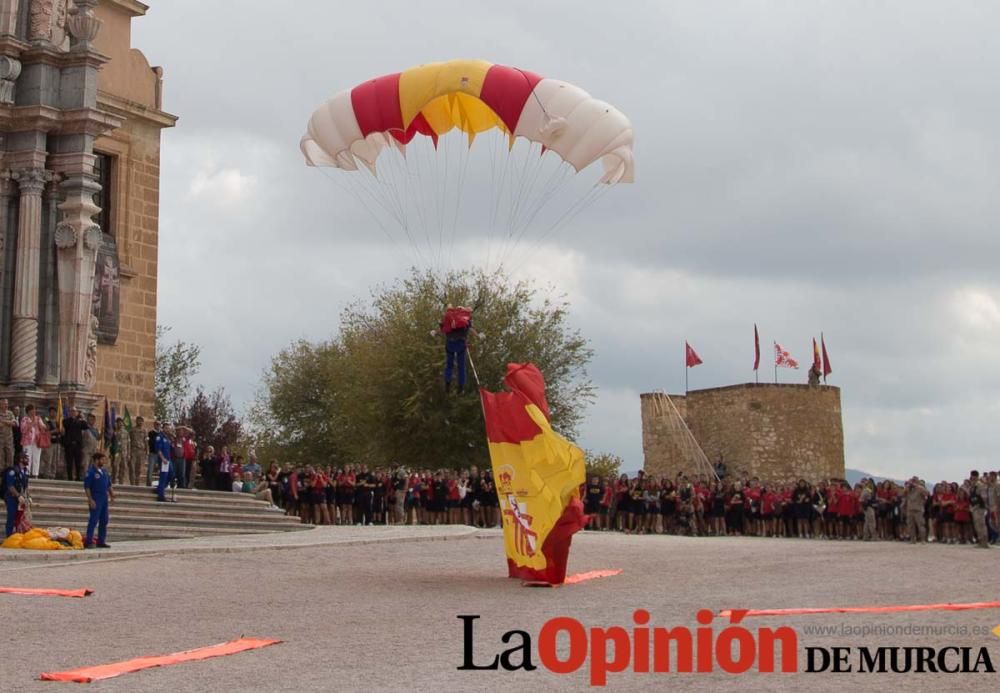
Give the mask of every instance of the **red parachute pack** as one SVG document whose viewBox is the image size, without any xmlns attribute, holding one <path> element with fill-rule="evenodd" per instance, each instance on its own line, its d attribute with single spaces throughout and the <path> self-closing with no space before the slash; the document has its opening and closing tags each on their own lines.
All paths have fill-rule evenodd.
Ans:
<svg viewBox="0 0 1000 693">
<path fill-rule="evenodd" d="M 452 307 L 447 309 L 441 322 L 441 330 L 446 334 L 466 329 L 470 326 L 472 318 L 472 309 L 460 306 L 458 307 Z"/>
</svg>

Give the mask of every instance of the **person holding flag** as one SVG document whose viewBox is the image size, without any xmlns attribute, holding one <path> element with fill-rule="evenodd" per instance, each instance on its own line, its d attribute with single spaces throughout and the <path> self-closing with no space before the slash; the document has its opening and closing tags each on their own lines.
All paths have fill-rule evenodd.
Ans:
<svg viewBox="0 0 1000 693">
<path fill-rule="evenodd" d="M 816 340 L 813 337 L 813 362 L 808 373 L 808 384 L 811 386 L 818 386 L 820 383 L 821 372 L 820 353 Z"/>
</svg>

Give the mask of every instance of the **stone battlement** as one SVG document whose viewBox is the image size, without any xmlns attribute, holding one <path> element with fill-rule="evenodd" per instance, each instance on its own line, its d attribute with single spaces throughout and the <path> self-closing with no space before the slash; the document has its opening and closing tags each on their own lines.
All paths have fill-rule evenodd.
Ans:
<svg viewBox="0 0 1000 693">
<path fill-rule="evenodd" d="M 770 482 L 787 482 L 802 478 L 812 480 L 843 476 L 845 467 L 840 392 L 838 387 L 791 384 L 745 383 L 721 387 L 690 391 L 685 395 L 670 395 L 669 403 L 662 391 L 640 394 L 643 431 L 644 466 L 646 473 L 675 475 L 679 470 L 691 475 L 704 474 L 691 452 L 692 446 L 677 418 L 678 413 L 712 463 L 722 454 L 732 475 L 757 477 Z"/>
</svg>

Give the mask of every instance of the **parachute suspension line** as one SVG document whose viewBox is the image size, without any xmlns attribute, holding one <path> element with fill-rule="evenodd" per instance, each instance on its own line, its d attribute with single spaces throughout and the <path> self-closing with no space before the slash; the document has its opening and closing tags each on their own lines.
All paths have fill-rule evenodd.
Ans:
<svg viewBox="0 0 1000 693">
<path fill-rule="evenodd" d="M 390 195 L 386 191 L 386 185 L 366 166 L 362 166 L 364 172 L 358 184 L 374 199 L 378 202 L 385 212 L 394 218 L 406 236 L 411 246 L 422 264 L 426 264 L 426 259 L 412 236 L 406 220 L 405 212 L 393 203 Z M 385 159 L 378 170 L 391 168 L 391 163 L 384 157 L 378 157 Z"/>
<path fill-rule="evenodd" d="M 458 180 L 457 197 L 454 214 L 452 222 L 452 229 L 447 258 L 447 268 L 450 272 L 453 268 L 454 249 L 457 233 L 457 228 L 459 215 L 464 197 L 464 187 L 467 176 L 468 166 L 471 155 L 471 144 L 463 148 L 462 163 Z"/>
<path fill-rule="evenodd" d="M 570 207 L 547 231 L 543 232 L 535 242 L 535 246 L 540 246 L 560 233 L 570 222 L 604 195 L 611 186 L 598 183 L 580 200 Z M 525 264 L 531 255 L 527 255 L 511 271 L 512 275 Z"/>
<path fill-rule="evenodd" d="M 496 194 L 496 174 L 497 146 L 501 138 L 491 133 L 491 144 L 489 148 L 490 160 L 490 208 L 489 221 L 486 231 L 486 262 L 485 266 L 488 272 L 491 257 L 492 247 L 492 232 L 494 201 Z"/>
<path fill-rule="evenodd" d="M 431 213 L 427 182 L 430 170 L 426 176 L 423 169 L 432 169 L 431 165 L 427 158 L 424 147 L 416 147 L 414 152 L 413 161 L 417 172 L 412 177 L 415 194 L 412 198 L 418 215 L 420 227 L 425 230 L 431 225 Z"/>
<path fill-rule="evenodd" d="M 527 206 L 526 217 L 523 223 L 519 224 L 519 231 L 516 235 L 508 252 L 512 255 L 529 230 L 537 215 L 562 188 L 569 179 L 569 171 L 574 169 L 564 161 L 560 160 L 539 193 L 535 197 L 532 204 Z"/>
<path fill-rule="evenodd" d="M 531 152 L 534 144 L 529 142 L 525 150 L 524 160 L 522 163 L 517 195 L 516 199 L 512 198 L 512 203 L 507 222 L 507 242 L 509 242 L 514 232 L 514 225 L 523 196 L 528 175 L 529 162 L 531 158 Z"/>
<path fill-rule="evenodd" d="M 426 151 L 426 147 L 416 146 L 413 153 L 417 168 L 417 182 L 419 183 L 417 199 L 423 207 L 421 230 L 423 234 L 423 243 L 427 248 L 427 253 L 433 261 L 434 255 L 433 244 L 431 240 L 430 231 L 434 223 L 434 211 L 431 207 L 434 200 L 434 167 Z M 437 270 L 432 261 L 426 265 L 433 270 Z"/>
<path fill-rule="evenodd" d="M 529 160 L 533 160 L 530 167 L 532 171 L 521 182 L 521 190 L 524 194 L 520 194 L 517 204 L 512 212 L 512 218 L 510 226 L 512 232 L 509 239 L 521 232 L 522 228 L 520 222 L 523 211 L 526 206 L 530 210 L 530 205 L 537 194 L 535 186 L 539 175 L 544 166 L 543 155 L 540 146 L 535 154 L 536 149 L 533 143 L 529 145 L 527 155 Z"/>
<path fill-rule="evenodd" d="M 444 169 L 438 196 L 439 203 L 437 216 L 435 225 L 437 234 L 437 250 L 436 252 L 437 264 L 439 264 L 442 250 L 443 240 L 443 220 L 447 212 L 448 190 L 448 182 L 452 147 L 451 145 L 452 139 L 449 132 L 442 140 L 444 143 L 444 158 L 443 156 Z"/>
<path fill-rule="evenodd" d="M 379 215 L 375 213 L 370 204 L 366 203 L 361 194 L 355 189 L 345 184 L 341 184 L 337 179 L 338 177 L 329 172 L 323 167 L 318 167 L 325 177 L 331 181 L 339 188 L 354 197 L 359 204 L 372 218 L 376 223 L 389 242 L 389 246 L 405 260 L 412 260 L 412 258 L 406 258 L 404 253 L 402 253 L 396 239 L 388 230 Z M 350 181 L 352 177 L 344 177 L 345 180 Z M 421 263 L 424 263 L 421 257 Z"/>
<path fill-rule="evenodd" d="M 565 162 L 561 162 L 546 182 L 542 192 L 531 209 L 530 214 L 523 224 L 504 258 L 513 257 L 521 243 L 531 228 L 537 216 L 549 203 L 555 197 L 560 193 L 571 178 L 570 172 L 575 170 Z"/>
</svg>

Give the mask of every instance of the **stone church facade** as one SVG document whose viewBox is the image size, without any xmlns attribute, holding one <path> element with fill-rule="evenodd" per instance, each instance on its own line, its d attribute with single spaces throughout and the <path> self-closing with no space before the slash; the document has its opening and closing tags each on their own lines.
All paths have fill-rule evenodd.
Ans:
<svg viewBox="0 0 1000 693">
<path fill-rule="evenodd" d="M 152 414 L 156 323 L 160 134 L 177 120 L 162 109 L 162 68 L 151 67 L 141 52 L 131 47 L 131 21 L 146 14 L 148 7 L 137 0 L 0 0 L 0 394 L 13 404 L 53 404 L 58 397 L 85 410 L 103 407 L 105 397 L 122 412 L 126 405 L 133 416 Z"/>
</svg>

